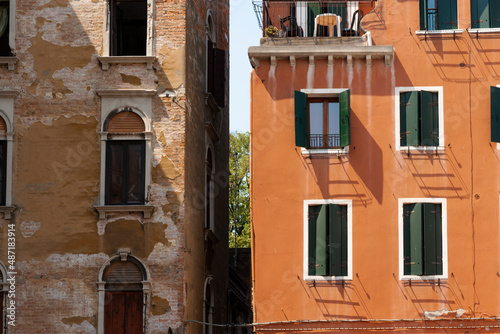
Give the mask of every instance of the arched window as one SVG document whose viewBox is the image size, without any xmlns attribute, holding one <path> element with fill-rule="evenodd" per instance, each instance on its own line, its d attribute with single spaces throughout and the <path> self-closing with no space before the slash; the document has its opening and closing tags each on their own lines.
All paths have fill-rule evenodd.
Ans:
<svg viewBox="0 0 500 334">
<path fill-rule="evenodd" d="M 7 292 L 9 287 L 7 281 L 7 272 L 5 268 L 1 262 L 0 263 L 0 333 L 3 333 L 3 328 L 6 323 L 5 302 L 6 304 Z"/>
<path fill-rule="evenodd" d="M 104 126 L 104 131 L 108 131 L 108 139 L 106 143 L 105 193 L 105 205 L 131 205 L 135 204 L 139 205 L 144 204 L 145 196 L 145 144 L 144 135 L 145 127 L 144 122 L 140 116 L 131 110 L 126 109 L 121 111 L 113 113 L 109 116 Z"/>
<path fill-rule="evenodd" d="M 206 45 L 207 47 L 206 52 L 207 56 L 206 73 L 207 86 L 206 91 L 211 94 L 219 107 L 224 107 L 225 99 L 225 74 L 226 70 L 225 61 L 226 56 L 225 54 L 225 50 L 217 48 L 216 35 L 216 30 L 211 11 L 208 11 L 206 19 L 206 29 L 207 41 Z"/>
<path fill-rule="evenodd" d="M 0 116 L 0 206 L 6 206 L 7 170 L 7 134 L 8 130 L 7 129 L 7 125 L 4 119 Z"/>
<path fill-rule="evenodd" d="M 203 334 L 212 334 L 212 329 L 213 327 L 209 324 L 213 323 L 213 312 L 214 304 L 212 286 L 212 281 L 214 277 L 210 276 L 205 279 L 204 294 L 204 315 L 203 322 L 205 323 L 204 328 Z"/>
<path fill-rule="evenodd" d="M 149 298 L 149 289 L 148 274 L 146 269 L 138 259 L 128 254 L 128 251 L 121 251 L 119 255 L 114 257 L 107 262 L 101 270 L 99 274 L 100 279 L 98 283 L 99 291 L 99 311 L 98 334 L 110 334 L 117 333 L 132 334 L 145 333 L 145 327 L 146 321 L 145 317 Z"/>
<path fill-rule="evenodd" d="M 209 147 L 206 156 L 206 175 L 205 192 L 206 196 L 205 205 L 206 206 L 205 211 L 206 216 L 205 219 L 205 229 L 213 229 L 214 205 L 214 189 L 213 175 L 214 171 L 212 151 Z"/>
</svg>

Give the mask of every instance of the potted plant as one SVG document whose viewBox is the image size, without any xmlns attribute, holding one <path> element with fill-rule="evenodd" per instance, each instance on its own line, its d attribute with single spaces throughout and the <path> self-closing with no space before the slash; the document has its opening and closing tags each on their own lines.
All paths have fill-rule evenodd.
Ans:
<svg viewBox="0 0 500 334">
<path fill-rule="evenodd" d="M 269 26 L 265 28 L 265 36 L 268 37 L 277 37 L 279 34 L 278 28 L 274 26 Z"/>
</svg>

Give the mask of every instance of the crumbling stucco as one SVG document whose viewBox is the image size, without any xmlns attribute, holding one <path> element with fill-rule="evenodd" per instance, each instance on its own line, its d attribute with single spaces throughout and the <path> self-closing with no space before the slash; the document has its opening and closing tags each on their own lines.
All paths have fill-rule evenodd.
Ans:
<svg viewBox="0 0 500 334">
<path fill-rule="evenodd" d="M 185 83 L 185 71 L 186 53 L 185 46 L 175 49 L 171 49 L 164 45 L 160 50 L 160 54 L 164 56 L 164 59 L 161 65 L 163 70 L 158 72 L 159 80 L 160 92 L 162 87 L 165 89 L 177 89 Z"/>
<path fill-rule="evenodd" d="M 123 83 L 127 83 L 136 86 L 140 86 L 142 83 L 140 78 L 136 76 L 128 75 L 121 73 L 120 73 L 122 80 Z"/>
<path fill-rule="evenodd" d="M 155 296 L 152 297 L 152 301 L 151 305 L 152 305 L 151 309 L 152 315 L 160 315 L 164 314 L 170 310 L 171 308 L 169 303 L 168 300 L 167 300 L 155 295 Z"/>
<path fill-rule="evenodd" d="M 174 179 L 181 175 L 179 171 L 174 164 L 168 157 L 164 156 L 161 160 L 159 164 L 154 167 L 152 173 L 153 177 L 153 181 L 156 178 L 161 178 L 166 177 L 169 179 Z"/>
<path fill-rule="evenodd" d="M 468 311 L 465 310 L 460 308 L 459 309 L 453 310 L 447 310 L 447 309 L 432 311 L 424 311 L 424 314 L 427 319 L 434 319 L 438 318 L 454 316 L 458 318 L 459 318 Z"/>
<path fill-rule="evenodd" d="M 42 17 L 36 17 L 36 27 L 38 32 L 36 36 L 30 39 L 32 46 L 27 50 L 32 54 L 33 58 L 35 71 L 37 72 L 37 78 L 30 87 L 27 88 L 29 93 L 33 95 L 38 95 L 37 88 L 40 85 L 52 85 L 52 92 L 53 97 L 61 97 L 68 93 L 73 92 L 65 86 L 63 79 L 55 79 L 53 76 L 56 71 L 66 68 L 73 70 L 78 67 L 85 67 L 90 62 L 92 57 L 95 53 L 95 47 L 91 45 L 82 46 L 62 45 L 51 43 L 43 38 L 44 34 L 43 26 L 47 23 L 52 22 Z M 60 31 L 64 29 L 64 23 L 59 27 Z"/>
</svg>

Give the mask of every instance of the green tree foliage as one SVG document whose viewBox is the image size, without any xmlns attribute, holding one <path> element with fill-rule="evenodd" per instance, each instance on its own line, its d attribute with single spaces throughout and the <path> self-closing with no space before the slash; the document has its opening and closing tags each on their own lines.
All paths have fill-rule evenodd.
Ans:
<svg viewBox="0 0 500 334">
<path fill-rule="evenodd" d="M 246 248 L 250 247 L 250 208 L 249 179 L 250 175 L 249 162 L 249 144 L 250 136 L 249 132 L 236 132 L 230 134 L 230 151 L 229 166 L 230 170 L 229 197 L 229 247 Z"/>
</svg>

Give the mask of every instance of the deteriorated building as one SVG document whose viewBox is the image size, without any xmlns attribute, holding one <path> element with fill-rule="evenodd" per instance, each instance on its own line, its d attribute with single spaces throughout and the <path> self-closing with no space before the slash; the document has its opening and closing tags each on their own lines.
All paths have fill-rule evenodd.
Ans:
<svg viewBox="0 0 500 334">
<path fill-rule="evenodd" d="M 62 1 L 58 0 L 1 0 L 0 5 L 0 276 L 4 289 L 0 296 L 2 333 L 181 333 L 217 333 L 217 329 L 199 323 L 225 323 L 227 316 L 227 212 L 228 116 L 228 44 L 229 0 L 133 0 L 129 1 L 101 0 Z"/>
</svg>

